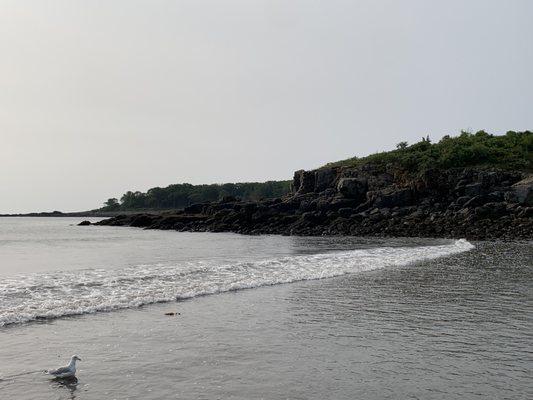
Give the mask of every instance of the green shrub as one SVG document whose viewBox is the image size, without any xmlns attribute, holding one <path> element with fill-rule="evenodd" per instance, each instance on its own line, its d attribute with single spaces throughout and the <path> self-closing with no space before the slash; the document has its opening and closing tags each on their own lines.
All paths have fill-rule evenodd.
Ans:
<svg viewBox="0 0 533 400">
<path fill-rule="evenodd" d="M 532 162 L 533 132 L 529 131 L 519 132 L 510 131 L 502 136 L 491 135 L 484 131 L 473 133 L 463 131 L 458 137 L 445 136 L 437 143 L 431 143 L 429 137 L 408 147 L 404 141 L 398 144 L 396 150 L 374 154 L 361 158 L 356 157 L 328 164 L 327 166 L 340 166 L 353 167 L 365 164 L 373 164 L 379 166 L 394 165 L 411 172 L 415 172 L 430 168 L 453 168 L 473 166 L 491 166 L 508 169 L 529 171 L 533 170 Z"/>
</svg>

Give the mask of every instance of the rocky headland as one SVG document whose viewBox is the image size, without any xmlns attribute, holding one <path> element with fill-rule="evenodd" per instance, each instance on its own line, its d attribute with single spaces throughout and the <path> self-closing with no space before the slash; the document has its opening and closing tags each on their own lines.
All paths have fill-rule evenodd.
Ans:
<svg viewBox="0 0 533 400">
<path fill-rule="evenodd" d="M 217 202 L 194 204 L 181 210 L 154 214 L 144 213 L 118 216 L 98 222 L 97 225 L 126 226 L 183 231 L 233 232 L 245 234 L 322 235 L 391 236 L 442 237 L 477 239 L 501 238 L 506 239 L 533 239 L 533 175 L 519 171 L 511 171 L 494 168 L 474 168 L 428 169 L 414 173 L 391 165 L 383 167 L 370 164 L 355 167 L 326 167 L 310 171 L 301 170 L 294 173 L 291 192 L 283 197 L 254 202 L 245 202 L 233 197 L 227 197 Z"/>
<path fill-rule="evenodd" d="M 98 225 L 126 226 L 184 231 L 233 232 L 247 234 L 391 236 L 441 237 L 477 239 L 533 239 L 533 131 L 517 132 L 511 131 L 499 136 L 480 131 L 476 133 L 463 132 L 457 137 L 444 136 L 438 143 L 432 143 L 428 137 L 410 146 L 405 142 L 398 143 L 396 150 L 342 160 L 311 171 L 300 170 L 295 172 L 291 183 L 282 196 L 257 201 L 245 200 L 225 195 L 218 201 L 193 204 L 177 211 L 163 211 L 156 214 L 142 213 L 120 215 L 101 221 Z M 176 184 L 165 188 L 152 188 L 146 194 L 138 193 L 133 197 L 157 202 L 157 196 L 171 199 L 181 194 L 175 191 Z M 122 197 L 119 207 L 125 211 L 131 211 L 127 195 Z"/>
</svg>

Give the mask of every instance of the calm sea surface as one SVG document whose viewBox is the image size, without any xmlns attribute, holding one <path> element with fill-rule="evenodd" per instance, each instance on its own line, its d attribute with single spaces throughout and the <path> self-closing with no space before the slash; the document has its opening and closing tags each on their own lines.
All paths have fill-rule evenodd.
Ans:
<svg viewBox="0 0 533 400">
<path fill-rule="evenodd" d="M 442 399 L 533 399 L 533 242 L 475 242 L 428 239 L 313 238 L 149 231 L 120 227 L 77 227 L 78 218 L 0 218 L 0 399 Z M 41 371 L 64 364 L 72 354 L 80 355 L 77 383 L 51 380 Z"/>
</svg>

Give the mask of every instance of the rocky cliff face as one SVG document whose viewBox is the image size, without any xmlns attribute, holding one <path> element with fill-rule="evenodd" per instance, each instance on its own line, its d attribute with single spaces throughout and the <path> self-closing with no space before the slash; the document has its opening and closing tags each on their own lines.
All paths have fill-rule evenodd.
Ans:
<svg viewBox="0 0 533 400">
<path fill-rule="evenodd" d="M 215 203 L 195 204 L 181 211 L 156 215 L 140 214 L 113 218 L 102 221 L 98 225 L 124 225 L 158 229 L 171 229 L 183 231 L 227 231 L 250 234 L 268 233 L 298 235 L 352 235 L 462 237 L 473 239 L 498 238 L 533 238 L 533 177 L 522 172 L 471 168 L 440 170 L 428 170 L 415 174 L 390 166 L 385 167 L 368 164 L 355 168 L 323 168 L 311 171 L 302 170 L 295 172 L 292 185 L 292 193 L 283 198 L 271 199 L 258 202 L 244 202 L 234 198 L 227 198 Z"/>
</svg>

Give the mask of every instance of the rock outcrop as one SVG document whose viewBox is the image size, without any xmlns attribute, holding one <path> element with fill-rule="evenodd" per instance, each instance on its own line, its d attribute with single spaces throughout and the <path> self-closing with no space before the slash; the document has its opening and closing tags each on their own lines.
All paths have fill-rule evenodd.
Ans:
<svg viewBox="0 0 533 400">
<path fill-rule="evenodd" d="M 119 225 L 141 227 L 151 229 L 170 229 L 182 231 L 208 231 L 217 232 L 228 231 L 247 234 L 324 235 L 363 235 L 443 237 L 478 239 L 499 238 L 507 239 L 522 238 L 533 239 L 533 176 L 517 171 L 506 171 L 498 169 L 463 168 L 443 170 L 427 170 L 413 175 L 392 166 L 382 167 L 367 164 L 358 167 L 324 168 L 312 171 L 297 171 L 294 175 L 291 193 L 285 197 L 254 202 L 245 202 L 235 198 L 226 198 L 219 202 L 194 204 L 182 210 L 157 214 L 122 215 L 99 222 L 98 225 Z"/>
<path fill-rule="evenodd" d="M 529 206 L 533 206 L 533 175 L 532 175 L 511 186 L 510 199 L 522 204 Z"/>
</svg>

